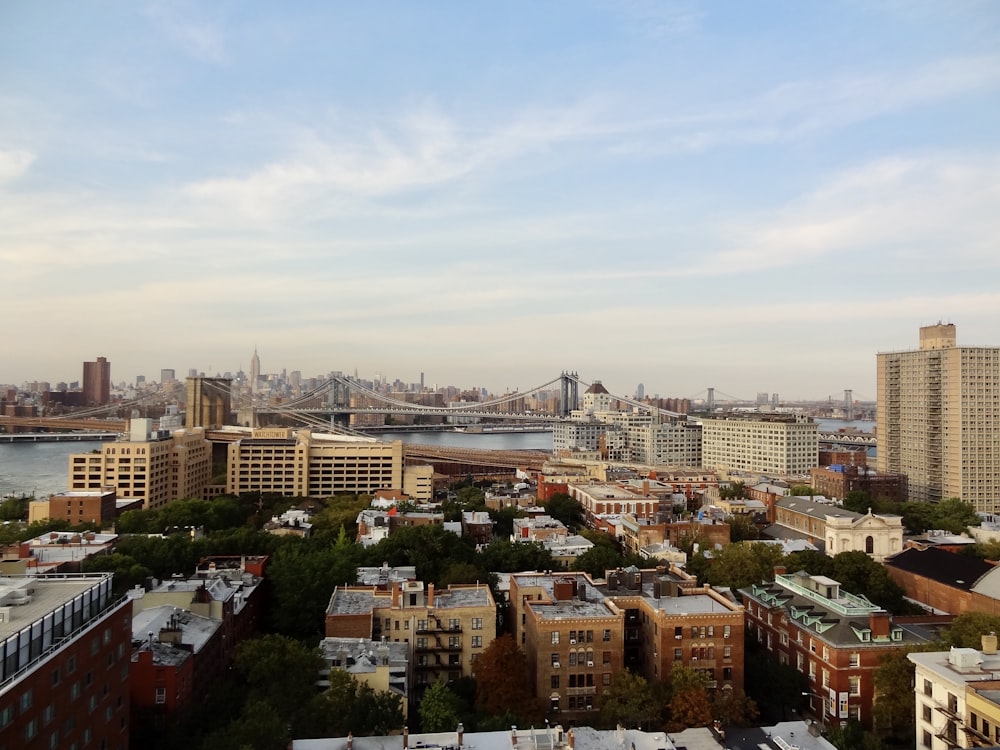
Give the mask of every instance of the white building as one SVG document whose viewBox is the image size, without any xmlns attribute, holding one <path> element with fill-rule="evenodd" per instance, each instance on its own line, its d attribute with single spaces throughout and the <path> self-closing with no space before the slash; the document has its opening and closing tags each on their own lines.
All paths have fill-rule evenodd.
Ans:
<svg viewBox="0 0 1000 750">
<path fill-rule="evenodd" d="M 805 475 L 818 464 L 818 426 L 812 419 L 798 415 L 756 414 L 702 418 L 702 467 L 728 472 L 740 471 L 787 477 Z"/>
</svg>

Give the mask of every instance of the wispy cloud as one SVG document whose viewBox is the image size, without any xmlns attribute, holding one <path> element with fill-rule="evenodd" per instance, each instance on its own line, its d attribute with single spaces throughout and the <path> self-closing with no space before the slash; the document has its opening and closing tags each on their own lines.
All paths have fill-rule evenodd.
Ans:
<svg viewBox="0 0 1000 750">
<path fill-rule="evenodd" d="M 185 3 L 167 3 L 155 2 L 146 7 L 146 13 L 180 49 L 190 56 L 200 61 L 219 64 L 228 61 L 228 57 L 224 35 L 218 26 L 199 16 L 200 5 Z"/>
<path fill-rule="evenodd" d="M 11 181 L 16 179 L 27 172 L 35 157 L 31 152 L 21 149 L 0 149 L 0 183 Z"/>
</svg>

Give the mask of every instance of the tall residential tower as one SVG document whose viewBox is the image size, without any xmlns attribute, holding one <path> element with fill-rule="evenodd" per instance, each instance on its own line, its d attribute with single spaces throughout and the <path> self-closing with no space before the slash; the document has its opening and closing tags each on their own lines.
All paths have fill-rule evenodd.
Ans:
<svg viewBox="0 0 1000 750">
<path fill-rule="evenodd" d="M 977 510 L 993 512 L 1000 508 L 1000 348 L 957 346 L 955 325 L 940 323 L 920 328 L 920 349 L 880 353 L 877 357 L 877 385 L 878 471 L 907 475 L 910 500 L 935 501 L 957 497 L 974 505 Z"/>
</svg>

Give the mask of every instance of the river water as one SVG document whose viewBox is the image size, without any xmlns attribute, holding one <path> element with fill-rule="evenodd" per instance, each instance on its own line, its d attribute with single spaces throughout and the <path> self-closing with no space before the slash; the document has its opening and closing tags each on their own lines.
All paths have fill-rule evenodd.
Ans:
<svg viewBox="0 0 1000 750">
<path fill-rule="evenodd" d="M 101 442 L 34 443 L 26 442 L 0 443 L 0 496 L 28 494 L 43 497 L 67 490 L 68 456 L 73 453 L 86 452 L 100 448 Z M 378 434 L 379 439 L 389 441 L 399 439 L 405 442 L 453 447 L 466 447 L 499 450 L 552 450 L 552 432 L 514 432 L 480 433 L 445 431 L 400 431 Z M 845 427 L 851 427 L 871 433 L 874 422 L 860 420 L 852 422 L 824 419 L 818 421 L 820 431 L 833 432 Z"/>
</svg>

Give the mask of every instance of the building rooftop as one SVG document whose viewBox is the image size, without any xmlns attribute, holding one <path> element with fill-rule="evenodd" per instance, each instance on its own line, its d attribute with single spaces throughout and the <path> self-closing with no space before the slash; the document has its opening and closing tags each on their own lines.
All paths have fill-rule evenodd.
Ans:
<svg viewBox="0 0 1000 750">
<path fill-rule="evenodd" d="M 7 616 L 0 620 L 0 641 L 18 632 L 32 623 L 43 618 L 54 610 L 109 578 L 111 574 L 90 574 L 78 576 L 46 576 L 0 577 L 0 609 L 10 608 L 6 611 Z"/>
<path fill-rule="evenodd" d="M 966 591 L 972 590 L 980 579 L 996 567 L 985 561 L 970 555 L 954 553 L 932 547 L 924 549 L 912 548 L 906 549 L 883 561 L 886 566 L 924 577 L 951 587 Z"/>
<path fill-rule="evenodd" d="M 180 630 L 180 642 L 191 649 L 194 653 L 198 653 L 222 625 L 220 621 L 198 615 L 184 609 L 170 605 L 163 605 L 142 610 L 134 614 L 132 621 L 132 638 L 134 642 L 149 642 L 151 632 L 153 644 L 159 643 L 161 630 Z M 154 651 L 154 656 L 159 653 Z"/>
</svg>

